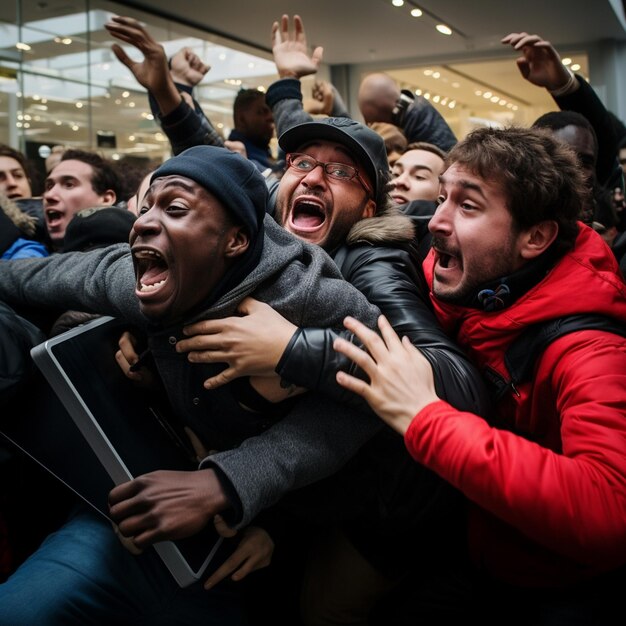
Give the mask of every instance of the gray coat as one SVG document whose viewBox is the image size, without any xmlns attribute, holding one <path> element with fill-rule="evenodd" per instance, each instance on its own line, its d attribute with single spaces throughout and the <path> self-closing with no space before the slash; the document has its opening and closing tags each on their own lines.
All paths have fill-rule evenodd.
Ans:
<svg viewBox="0 0 626 626">
<path fill-rule="evenodd" d="M 175 350 L 176 341 L 182 337 L 182 326 L 199 320 L 220 318 L 232 315 L 243 298 L 250 295 L 269 304 L 295 325 L 341 328 L 343 319 L 348 313 L 373 327 L 379 312 L 358 290 L 343 280 L 337 267 L 321 248 L 296 239 L 267 216 L 265 220 L 264 251 L 258 266 L 237 286 L 212 305 L 174 326 L 165 327 L 152 324 L 141 313 L 134 292 L 135 278 L 128 244 L 120 244 L 95 251 L 58 254 L 48 258 L 0 263 L 0 299 L 8 303 L 44 307 L 74 308 L 126 319 L 146 330 L 156 365 L 176 414 L 203 439 L 208 448 L 231 448 L 230 452 L 206 460 L 204 464 L 215 466 L 235 509 L 234 524 L 245 525 L 262 508 L 274 503 L 286 492 L 332 474 L 379 428 L 379 420 L 350 410 L 320 396 L 304 395 L 283 419 L 270 419 L 241 411 L 230 384 L 218 390 L 206 391 L 201 382 L 217 371 L 214 366 L 193 365 Z M 265 432 L 256 443 L 253 455 L 246 453 L 246 438 Z"/>
</svg>

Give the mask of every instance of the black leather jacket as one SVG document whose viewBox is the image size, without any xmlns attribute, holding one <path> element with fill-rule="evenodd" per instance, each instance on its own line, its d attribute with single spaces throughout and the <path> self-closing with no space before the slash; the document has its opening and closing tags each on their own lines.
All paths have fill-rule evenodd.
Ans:
<svg viewBox="0 0 626 626">
<path fill-rule="evenodd" d="M 362 292 L 372 304 L 377 305 L 400 336 L 406 335 L 422 351 L 433 367 L 437 394 L 457 408 L 485 415 L 489 405 L 480 375 L 452 340 L 442 330 L 430 306 L 428 291 L 421 268 L 421 262 L 414 243 L 399 243 L 395 245 L 372 245 L 366 242 L 344 245 L 333 256 L 345 278 Z M 298 330 L 290 342 L 277 367 L 277 371 L 286 381 L 301 386 L 322 391 L 343 402 L 364 408 L 364 400 L 336 384 L 335 375 L 338 369 L 359 375 L 353 362 L 333 350 L 333 343 L 338 334 L 332 330 L 309 328 Z M 344 331 L 341 336 L 354 342 L 352 333 Z"/>
</svg>

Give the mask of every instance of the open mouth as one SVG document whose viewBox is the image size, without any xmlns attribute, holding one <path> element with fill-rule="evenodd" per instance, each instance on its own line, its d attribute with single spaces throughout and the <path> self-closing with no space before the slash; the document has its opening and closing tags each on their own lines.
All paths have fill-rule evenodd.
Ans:
<svg viewBox="0 0 626 626">
<path fill-rule="evenodd" d="M 292 210 L 290 218 L 291 226 L 296 230 L 300 232 L 310 232 L 315 231 L 322 227 L 326 219 L 326 214 L 322 204 L 309 200 L 304 199 L 295 203 Z"/>
<path fill-rule="evenodd" d="M 459 262 L 458 257 L 447 253 L 440 250 L 435 250 L 436 256 L 436 263 L 439 268 L 444 269 L 455 269 L 459 266 Z"/>
<path fill-rule="evenodd" d="M 169 266 L 163 257 L 158 251 L 151 249 L 141 249 L 133 251 L 133 257 L 135 261 L 135 268 L 137 279 L 137 291 L 141 294 L 147 295 L 156 292 L 164 285 L 168 278 L 169 274 Z"/>
<path fill-rule="evenodd" d="M 52 227 L 56 225 L 61 221 L 63 217 L 63 213 L 53 209 L 48 209 L 45 213 L 47 222 L 49 227 Z"/>
</svg>

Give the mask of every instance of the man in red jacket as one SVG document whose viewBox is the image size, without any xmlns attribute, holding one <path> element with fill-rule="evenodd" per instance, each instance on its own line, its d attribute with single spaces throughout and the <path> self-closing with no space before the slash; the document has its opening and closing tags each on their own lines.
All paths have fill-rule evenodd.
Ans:
<svg viewBox="0 0 626 626">
<path fill-rule="evenodd" d="M 462 491 L 470 500 L 468 560 L 441 568 L 447 587 L 433 593 L 437 573 L 421 571 L 410 590 L 410 608 L 399 592 L 386 608 L 386 623 L 403 624 L 409 610 L 426 625 L 457 609 L 466 618 L 474 608 L 482 623 L 533 624 L 614 624 L 609 605 L 619 606 L 626 554 L 626 337 L 599 329 L 581 329 L 554 340 L 537 356 L 531 380 L 516 385 L 504 360 L 506 351 L 527 326 L 574 314 L 594 314 L 623 323 L 626 318 L 626 287 L 613 255 L 597 233 L 579 222 L 583 182 L 573 154 L 539 129 L 478 129 L 451 150 L 441 181 L 440 204 L 429 226 L 434 243 L 423 265 L 438 318 L 483 373 L 505 391 L 496 401 L 491 421 L 455 409 L 436 396 L 430 365 L 411 344 L 400 340 L 383 317 L 380 322 L 382 338 L 348 318 L 345 325 L 363 340 L 368 353 L 340 339 L 334 347 L 357 362 L 370 379 L 366 382 L 339 371 L 337 381 L 365 398 L 386 423 L 404 435 L 406 446 L 416 461 L 431 469 Z M 456 594 L 452 580 L 462 581 L 464 594 Z"/>
</svg>

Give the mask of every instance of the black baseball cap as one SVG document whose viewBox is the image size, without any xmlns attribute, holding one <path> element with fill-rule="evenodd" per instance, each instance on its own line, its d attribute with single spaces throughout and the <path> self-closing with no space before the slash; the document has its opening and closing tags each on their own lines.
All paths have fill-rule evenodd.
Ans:
<svg viewBox="0 0 626 626">
<path fill-rule="evenodd" d="M 332 141 L 343 146 L 353 154 L 355 159 L 364 169 L 374 188 L 374 198 L 378 197 L 380 191 L 385 188 L 389 175 L 389 167 L 385 145 L 381 136 L 369 128 L 349 118 L 341 117 L 329 117 L 296 125 L 283 133 L 278 140 L 279 145 L 286 153 L 297 152 L 303 145 L 322 140 Z"/>
</svg>

